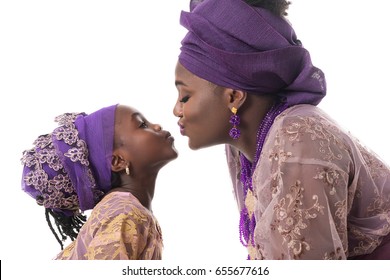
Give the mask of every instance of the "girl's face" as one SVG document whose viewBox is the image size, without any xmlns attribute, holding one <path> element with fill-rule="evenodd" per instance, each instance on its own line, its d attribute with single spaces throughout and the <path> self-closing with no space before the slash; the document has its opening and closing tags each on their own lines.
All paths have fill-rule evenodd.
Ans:
<svg viewBox="0 0 390 280">
<path fill-rule="evenodd" d="M 137 166 L 141 168 L 148 167 L 161 167 L 170 161 L 176 158 L 178 154 L 174 146 L 174 139 L 168 131 L 163 130 L 159 124 L 150 123 L 140 112 L 133 108 L 122 105 L 118 105 L 115 118 L 115 147 L 125 150 L 126 156 L 133 166 Z"/>
<path fill-rule="evenodd" d="M 231 113 L 228 106 L 228 98 L 226 94 L 223 94 L 224 88 L 215 85 L 205 80 L 194 75 L 186 69 L 178 62 L 176 68 L 175 75 L 176 77 L 175 82 L 178 92 L 178 98 L 173 111 L 174 115 L 179 117 L 178 124 L 182 135 L 188 136 L 189 140 L 189 146 L 192 150 L 225 143 L 228 141 L 230 126 L 229 120 Z"/>
</svg>

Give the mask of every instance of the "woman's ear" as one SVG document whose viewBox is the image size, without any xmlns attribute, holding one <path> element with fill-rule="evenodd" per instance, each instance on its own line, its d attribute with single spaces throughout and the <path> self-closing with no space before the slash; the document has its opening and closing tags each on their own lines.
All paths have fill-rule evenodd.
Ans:
<svg viewBox="0 0 390 280">
<path fill-rule="evenodd" d="M 243 105 L 247 98 L 247 92 L 239 90 L 233 90 L 232 97 L 232 102 L 233 107 L 239 108 Z"/>
<path fill-rule="evenodd" d="M 124 159 L 122 155 L 114 153 L 113 152 L 111 163 L 111 170 L 114 172 L 119 172 L 126 169 L 129 165 L 129 162 Z"/>
<path fill-rule="evenodd" d="M 228 105 L 230 109 L 234 107 L 238 109 L 243 105 L 246 100 L 247 96 L 247 92 L 239 90 L 237 90 L 226 88 L 224 93 L 226 96 L 228 101 Z"/>
</svg>

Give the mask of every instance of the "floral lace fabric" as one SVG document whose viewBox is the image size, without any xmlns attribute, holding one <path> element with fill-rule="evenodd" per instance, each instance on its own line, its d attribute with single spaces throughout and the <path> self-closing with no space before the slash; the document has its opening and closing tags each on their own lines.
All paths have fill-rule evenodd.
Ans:
<svg viewBox="0 0 390 280">
<path fill-rule="evenodd" d="M 227 157 L 239 208 L 246 207 L 254 210 L 257 223 L 254 233 L 255 246 L 247 249 L 251 259 L 344 259 L 362 256 L 368 256 L 378 248 L 390 231 L 390 169 L 379 157 L 359 143 L 357 139 L 342 130 L 333 120 L 317 107 L 309 105 L 297 105 L 286 110 L 277 117 L 267 136 L 261 155 L 252 179 L 254 188 L 253 197 L 244 201 L 239 178 L 240 163 L 237 151 L 227 145 Z M 390 251 L 386 252 L 386 258 L 390 259 Z"/>
<path fill-rule="evenodd" d="M 75 165 L 78 164 L 86 173 L 91 186 L 95 187 L 95 181 L 93 177 L 89 166 L 87 145 L 85 141 L 79 138 L 79 134 L 74 123 L 77 117 L 85 113 L 66 113 L 55 118 L 55 120 L 60 126 L 51 133 L 39 136 L 34 142 L 34 148 L 24 151 L 21 161 L 25 166 L 22 185 L 24 190 L 34 197 L 39 205 L 43 205 L 46 208 L 68 210 L 78 209 L 79 205 L 78 196 L 67 171 L 63 163 L 65 158 L 69 158 Z M 62 152 L 58 147 L 59 140 L 64 142 L 68 145 Z"/>
<path fill-rule="evenodd" d="M 132 194 L 125 192 L 112 192 L 105 196 L 94 208 L 88 220 L 82 228 L 76 240 L 66 247 L 55 259 L 59 260 L 161 260 L 163 247 L 161 230 L 157 221 L 151 212 L 144 207 Z"/>
</svg>

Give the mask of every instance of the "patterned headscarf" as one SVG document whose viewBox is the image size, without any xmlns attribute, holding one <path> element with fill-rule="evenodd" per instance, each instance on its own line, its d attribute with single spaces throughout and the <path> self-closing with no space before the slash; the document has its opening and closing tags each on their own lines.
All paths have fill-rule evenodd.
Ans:
<svg viewBox="0 0 390 280">
<path fill-rule="evenodd" d="M 190 6 L 191 12 L 182 11 L 180 21 L 183 26 L 189 31 L 182 41 L 181 52 L 179 56 L 179 62 L 188 70 L 194 74 L 217 85 L 259 94 L 275 94 L 289 105 L 304 103 L 317 105 L 326 94 L 326 84 L 323 72 L 312 65 L 309 53 L 302 45 L 290 24 L 283 18 L 274 14 L 263 8 L 250 6 L 242 0 L 192 0 Z"/>
<path fill-rule="evenodd" d="M 22 159 L 24 166 L 22 178 L 22 189 L 34 198 L 38 204 L 55 211 L 61 212 L 70 216 L 77 210 L 85 211 L 93 208 L 102 197 L 111 187 L 111 161 L 114 139 L 114 131 L 115 113 L 117 105 L 103 108 L 91 114 L 79 113 L 66 113 L 54 119 L 59 125 L 52 133 L 40 136 L 35 140 L 33 149 L 24 151 Z"/>
</svg>

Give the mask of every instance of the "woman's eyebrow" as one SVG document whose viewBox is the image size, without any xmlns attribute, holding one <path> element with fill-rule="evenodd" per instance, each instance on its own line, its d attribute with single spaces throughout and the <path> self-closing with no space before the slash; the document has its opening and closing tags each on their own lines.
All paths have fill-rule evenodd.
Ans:
<svg viewBox="0 0 390 280">
<path fill-rule="evenodd" d="M 176 79 L 175 84 L 176 87 L 180 85 L 183 86 L 187 86 L 184 82 L 177 80 Z"/>
</svg>

